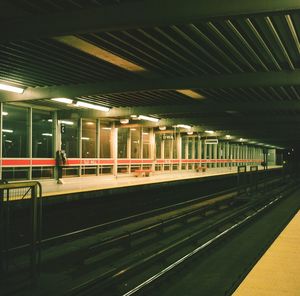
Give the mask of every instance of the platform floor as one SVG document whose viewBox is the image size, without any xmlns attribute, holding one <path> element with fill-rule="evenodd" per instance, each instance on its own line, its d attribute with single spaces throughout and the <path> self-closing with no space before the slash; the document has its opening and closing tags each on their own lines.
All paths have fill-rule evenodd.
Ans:
<svg viewBox="0 0 300 296">
<path fill-rule="evenodd" d="M 237 171 L 237 167 L 228 168 L 222 167 L 224 168 L 210 168 L 205 172 L 186 171 L 170 172 L 156 172 L 149 177 L 135 177 L 132 175 L 118 175 L 117 177 L 110 175 L 86 177 L 63 178 L 63 184 L 59 184 L 54 180 L 41 180 L 43 188 L 43 196 L 52 196 L 77 192 L 84 192 L 88 191 L 108 189 L 132 186 L 163 182 L 167 182 L 204 177 L 236 173 Z M 282 167 L 280 166 L 269 166 L 270 169 Z M 263 167 L 259 165 L 259 169 L 263 169 Z"/>
<path fill-rule="evenodd" d="M 297 214 L 282 232 L 271 246 L 237 289 L 233 295 L 236 296 L 261 296 L 274 295 L 278 296 L 282 295 L 287 296 L 300 296 L 300 210 Z"/>
</svg>

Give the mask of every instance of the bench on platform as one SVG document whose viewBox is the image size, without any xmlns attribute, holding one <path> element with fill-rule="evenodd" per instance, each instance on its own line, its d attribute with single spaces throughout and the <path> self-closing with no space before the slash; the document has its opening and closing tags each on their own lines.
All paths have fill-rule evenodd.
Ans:
<svg viewBox="0 0 300 296">
<path fill-rule="evenodd" d="M 149 177 L 151 175 L 152 171 L 151 169 L 138 169 L 134 171 L 135 175 L 135 177 L 140 177 L 138 176 L 145 177 Z"/>
<path fill-rule="evenodd" d="M 205 166 L 199 166 L 196 168 L 196 172 L 206 172 L 207 167 Z"/>
</svg>

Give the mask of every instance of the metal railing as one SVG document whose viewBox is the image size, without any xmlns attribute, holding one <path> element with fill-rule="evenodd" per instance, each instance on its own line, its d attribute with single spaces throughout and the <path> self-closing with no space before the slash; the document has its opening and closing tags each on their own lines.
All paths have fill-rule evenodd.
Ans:
<svg viewBox="0 0 300 296">
<path fill-rule="evenodd" d="M 39 269 L 41 260 L 41 251 L 40 246 L 42 226 L 42 188 L 40 183 L 36 181 L 22 182 L 15 182 L 9 183 L 2 180 L 0 186 L 0 267 L 0 271 L 3 276 L 4 277 L 10 273 L 11 269 L 15 269 L 17 264 L 10 255 L 10 249 L 15 235 L 26 235 L 25 239 L 30 246 L 28 256 L 29 276 L 32 281 L 35 281 L 39 273 Z M 28 204 L 28 221 L 18 220 L 18 206 L 20 202 L 24 202 L 25 199 Z"/>
</svg>

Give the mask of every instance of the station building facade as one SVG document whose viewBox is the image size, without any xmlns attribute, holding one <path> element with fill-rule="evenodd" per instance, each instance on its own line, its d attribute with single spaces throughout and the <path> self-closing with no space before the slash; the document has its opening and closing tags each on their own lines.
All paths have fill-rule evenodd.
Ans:
<svg viewBox="0 0 300 296">
<path fill-rule="evenodd" d="M 109 174 L 116 175 L 129 174 L 138 169 L 150 169 L 157 172 L 188 171 L 196 170 L 200 167 L 214 168 L 221 167 L 232 167 L 240 165 L 260 165 L 263 160 L 263 147 L 231 139 L 219 139 L 217 144 L 206 144 L 207 135 L 198 133 L 189 134 L 184 130 L 172 127 L 162 130 L 158 127 L 151 127 L 136 125 L 122 125 L 118 119 L 113 121 L 103 118 L 94 119 L 90 118 L 67 119 L 59 118 L 57 112 L 33 107 L 1 103 L 0 144 L 0 179 L 10 180 L 51 179 L 57 178 L 55 157 L 57 149 L 66 151 L 67 161 L 63 169 L 63 177 L 87 176 Z M 269 165 L 276 165 L 276 149 L 268 149 Z"/>
</svg>

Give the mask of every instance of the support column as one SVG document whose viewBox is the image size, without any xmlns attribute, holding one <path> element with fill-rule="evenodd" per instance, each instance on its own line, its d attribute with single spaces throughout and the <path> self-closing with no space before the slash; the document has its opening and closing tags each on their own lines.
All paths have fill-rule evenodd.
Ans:
<svg viewBox="0 0 300 296">
<path fill-rule="evenodd" d="M 213 159 L 216 161 L 217 160 L 218 156 L 218 145 L 220 144 L 215 144 L 217 145 L 213 145 Z M 213 166 L 214 167 L 216 168 L 218 166 L 217 162 L 215 162 Z"/>
<path fill-rule="evenodd" d="M 149 135 L 150 147 L 150 151 L 149 155 L 152 162 L 151 169 L 154 173 L 155 169 L 155 165 L 154 161 L 155 157 L 155 136 L 153 128 L 150 128 Z"/>
<path fill-rule="evenodd" d="M 203 158 L 207 161 L 208 152 L 207 149 L 207 143 L 206 145 L 204 140 L 203 142 L 204 148 L 204 157 Z M 208 167 L 209 167 L 206 161 L 205 166 Z"/>
<path fill-rule="evenodd" d="M 32 108 L 29 108 L 29 133 L 28 146 L 29 144 L 28 148 L 29 158 L 32 159 L 32 118 L 33 118 L 32 113 L 32 111 L 33 113 Z M 29 170 L 29 179 L 32 180 L 32 165 L 30 165 Z"/>
<path fill-rule="evenodd" d="M 195 137 L 193 137 L 192 140 L 192 159 L 195 160 Z M 196 169 L 195 168 L 195 163 L 193 163 L 192 166 L 192 170 Z"/>
<path fill-rule="evenodd" d="M 118 128 L 115 127 L 115 123 L 113 123 L 111 133 L 112 133 L 111 137 L 112 135 L 112 155 L 114 163 L 113 168 L 113 174 L 116 178 L 117 176 L 117 160 L 118 142 Z"/>
<path fill-rule="evenodd" d="M 178 170 L 180 170 L 181 172 L 182 168 L 182 141 L 180 133 L 178 133 L 177 138 L 177 152 L 179 161 L 179 165 Z"/>
<path fill-rule="evenodd" d="M 100 119 L 97 119 L 96 122 L 96 158 L 99 159 L 100 157 Z M 97 167 L 97 171 L 96 173 L 97 177 L 99 175 L 99 171 L 100 167 L 98 163 Z M 128 151 L 127 152 L 128 154 Z"/>
<path fill-rule="evenodd" d="M 185 147 L 184 145 L 185 153 L 185 159 L 188 159 L 188 152 L 189 144 L 188 137 L 186 142 L 185 140 Z M 185 170 L 188 170 L 189 165 L 187 162 L 185 165 Z"/>
<path fill-rule="evenodd" d="M 199 162 L 199 166 L 201 166 L 202 154 L 202 141 L 199 137 L 198 140 L 198 159 L 200 160 Z"/>
<path fill-rule="evenodd" d="M 212 160 L 212 145 L 209 144 L 208 147 L 208 159 L 211 160 Z M 209 166 L 210 168 L 213 167 L 211 162 L 210 164 L 209 162 Z"/>
<path fill-rule="evenodd" d="M 78 136 L 79 142 L 78 140 L 79 145 L 78 149 L 78 153 L 80 160 L 82 157 L 82 118 L 79 119 L 78 132 Z M 82 167 L 80 162 L 79 169 L 79 178 L 82 174 Z"/>
</svg>

